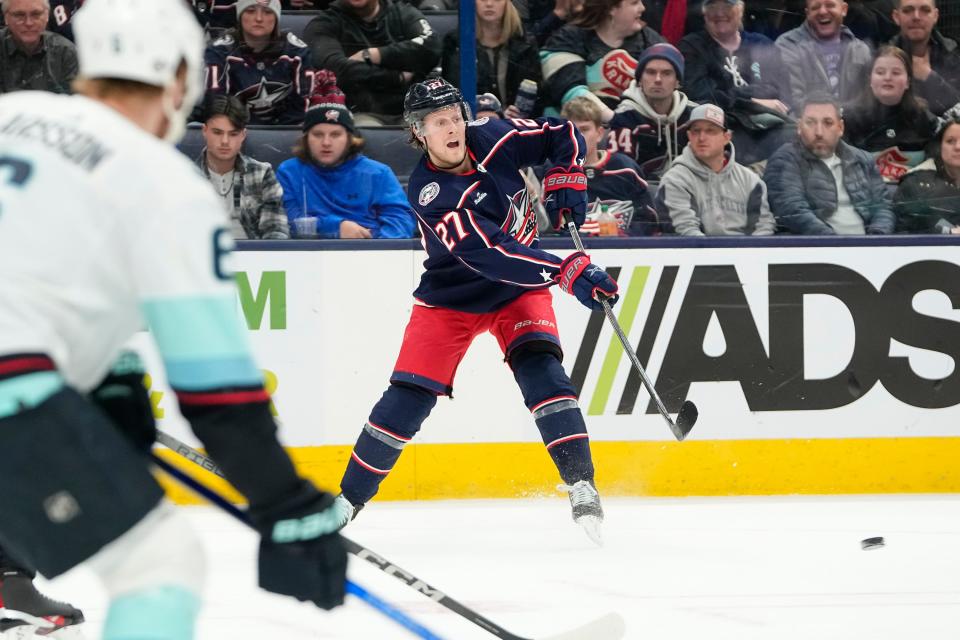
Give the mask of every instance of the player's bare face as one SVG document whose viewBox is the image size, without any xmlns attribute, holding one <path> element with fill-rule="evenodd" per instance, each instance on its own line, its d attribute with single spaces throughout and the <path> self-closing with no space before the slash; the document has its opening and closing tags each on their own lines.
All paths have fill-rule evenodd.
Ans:
<svg viewBox="0 0 960 640">
<path fill-rule="evenodd" d="M 239 153 L 246 136 L 246 130 L 238 128 L 225 116 L 219 115 L 211 118 L 203 125 L 203 132 L 208 154 L 221 162 L 233 162 Z"/>
<path fill-rule="evenodd" d="M 459 105 L 452 106 L 432 112 L 425 117 L 423 123 L 423 141 L 431 162 L 438 168 L 445 171 L 457 172 L 469 169 L 470 163 L 465 142 L 466 123 L 463 118 Z"/>
<path fill-rule="evenodd" d="M 249 8 L 241 14 L 241 28 L 246 39 L 251 40 L 268 38 L 272 35 L 277 24 L 277 17 L 273 12 L 261 6 L 254 6 Z"/>
<path fill-rule="evenodd" d="M 322 123 L 312 127 L 307 136 L 307 143 L 310 155 L 315 162 L 323 166 L 334 166 L 340 164 L 345 156 L 350 143 L 350 137 L 346 129 L 340 125 Z"/>
<path fill-rule="evenodd" d="M 49 10 L 42 0 L 8 0 L 4 8 L 4 17 L 12 38 L 27 49 L 31 49 L 39 45 L 43 32 L 46 27 L 49 15 Z"/>
</svg>

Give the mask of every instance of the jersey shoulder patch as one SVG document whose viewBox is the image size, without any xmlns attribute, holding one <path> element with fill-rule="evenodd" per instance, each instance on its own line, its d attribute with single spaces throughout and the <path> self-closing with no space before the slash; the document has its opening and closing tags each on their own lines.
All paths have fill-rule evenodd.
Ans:
<svg viewBox="0 0 960 640">
<path fill-rule="evenodd" d="M 439 194 L 440 190 L 440 185 L 436 182 L 430 182 L 421 189 L 418 197 L 418 201 L 421 206 L 425 206 L 432 202 Z"/>
<path fill-rule="evenodd" d="M 481 126 L 485 124 L 489 121 L 488 115 L 483 117 L 475 120 L 471 120 L 468 124 L 468 126 Z"/>
</svg>

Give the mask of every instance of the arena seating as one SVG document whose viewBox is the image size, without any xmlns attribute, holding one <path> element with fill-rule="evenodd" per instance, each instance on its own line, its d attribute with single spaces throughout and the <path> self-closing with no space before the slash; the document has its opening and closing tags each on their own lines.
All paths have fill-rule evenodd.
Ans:
<svg viewBox="0 0 960 640">
<path fill-rule="evenodd" d="M 281 29 L 290 31 L 302 39 L 307 24 L 321 12 L 317 11 L 284 11 L 281 18 Z M 448 32 L 458 29 L 458 16 L 456 11 L 444 11 L 442 12 L 423 12 L 428 21 L 441 38 Z"/>
<path fill-rule="evenodd" d="M 366 139 L 365 156 L 388 165 L 394 172 L 401 184 L 405 187 L 412 171 L 419 160 L 421 154 L 407 143 L 408 135 L 407 130 L 400 127 L 359 127 L 358 132 Z M 301 134 L 300 127 L 266 127 L 250 126 L 244 147 L 243 153 L 261 161 L 270 163 L 275 169 L 283 161 L 293 156 L 292 150 Z M 204 142 L 199 125 L 191 125 L 179 147 L 182 152 L 192 159 L 196 159 L 204 146 Z"/>
</svg>

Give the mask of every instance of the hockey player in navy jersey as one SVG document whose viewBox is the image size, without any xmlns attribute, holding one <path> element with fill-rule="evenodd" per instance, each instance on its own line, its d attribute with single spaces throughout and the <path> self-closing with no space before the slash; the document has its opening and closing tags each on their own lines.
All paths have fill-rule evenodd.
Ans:
<svg viewBox="0 0 960 640">
<path fill-rule="evenodd" d="M 340 498 L 355 514 L 375 493 L 442 394 L 451 396 L 456 369 L 475 336 L 488 331 L 496 337 L 570 497 L 574 518 L 598 544 L 603 513 L 596 488 L 587 431 L 575 390 L 561 364 L 562 353 L 549 288 L 556 284 L 593 310 L 601 309 L 598 296 L 617 301 L 617 283 L 580 251 L 564 259 L 538 249 L 538 226 L 519 169 L 548 162 L 555 166 L 544 177 L 545 202 L 554 227 L 560 228 L 566 215 L 581 224 L 586 210 L 586 178 L 581 167 L 585 149 L 581 135 L 569 121 L 559 119 L 513 120 L 482 119 L 469 123 L 469 110 L 458 90 L 441 78 L 412 85 L 405 98 L 404 117 L 424 155 L 409 181 L 408 197 L 415 212 L 427 254 L 422 280 L 414 295 L 416 300 L 389 386 L 373 410 L 358 439 L 341 484 Z"/>
<path fill-rule="evenodd" d="M 253 125 L 288 124 L 299 124 L 303 122 L 306 108 L 313 89 L 315 72 L 311 62 L 309 47 L 294 34 L 281 31 L 279 25 L 281 10 L 280 0 L 237 0 L 236 7 L 238 26 L 213 42 L 207 49 L 205 55 L 207 92 L 234 94 L 248 105 Z"/>
</svg>

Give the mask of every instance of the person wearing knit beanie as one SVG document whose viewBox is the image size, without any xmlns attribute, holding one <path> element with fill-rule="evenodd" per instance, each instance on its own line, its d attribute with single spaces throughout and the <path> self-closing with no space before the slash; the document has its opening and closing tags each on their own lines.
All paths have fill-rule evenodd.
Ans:
<svg viewBox="0 0 960 640">
<path fill-rule="evenodd" d="M 639 79 L 647 63 L 654 59 L 661 59 L 666 61 L 674 67 L 678 80 L 683 81 L 685 61 L 681 52 L 674 45 L 667 43 L 658 43 L 646 48 L 639 58 L 635 73 L 635 77 Z"/>
<path fill-rule="evenodd" d="M 315 94 L 311 97 L 309 106 L 306 111 L 302 131 L 307 132 L 318 124 L 327 124 L 342 125 L 350 135 L 356 135 L 356 129 L 352 112 L 345 106 L 345 96 L 339 88 L 334 87 L 331 92 L 319 95 Z"/>
<path fill-rule="evenodd" d="M 282 9 L 280 0 L 237 0 L 236 5 L 237 17 L 239 18 L 249 7 L 260 6 L 274 13 L 279 21 L 281 15 Z"/>
<path fill-rule="evenodd" d="M 363 142 L 362 138 L 358 137 L 352 113 L 345 104 L 345 95 L 337 85 L 335 72 L 320 69 L 315 75 L 313 92 L 310 97 L 302 127 L 304 133 L 300 146 L 303 159 L 325 166 L 332 166 L 342 163 L 362 150 Z M 326 125 L 320 129 L 318 125 Z"/>
</svg>

